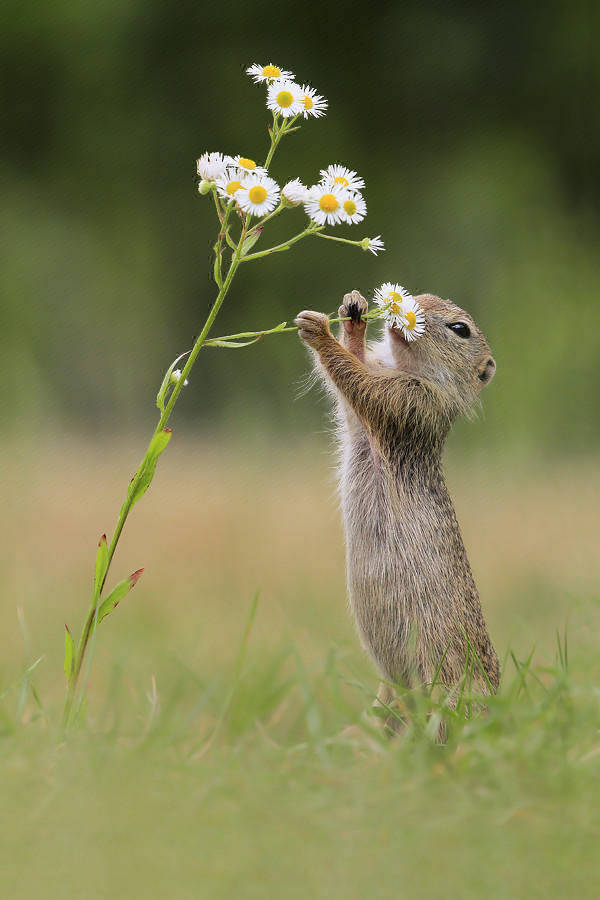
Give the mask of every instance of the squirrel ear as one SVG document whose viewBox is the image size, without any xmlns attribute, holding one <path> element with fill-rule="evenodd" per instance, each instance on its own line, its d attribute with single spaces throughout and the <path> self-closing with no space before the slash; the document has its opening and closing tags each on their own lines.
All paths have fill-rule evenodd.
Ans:
<svg viewBox="0 0 600 900">
<path fill-rule="evenodd" d="M 488 384 L 494 376 L 496 369 L 496 365 L 495 360 L 491 357 L 489 357 L 478 370 L 478 377 L 483 384 Z"/>
</svg>

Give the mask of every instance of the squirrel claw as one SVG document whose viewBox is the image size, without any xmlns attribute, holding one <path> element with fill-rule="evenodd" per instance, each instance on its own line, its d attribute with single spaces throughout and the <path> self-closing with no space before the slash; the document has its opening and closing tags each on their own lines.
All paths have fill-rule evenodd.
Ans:
<svg viewBox="0 0 600 900">
<path fill-rule="evenodd" d="M 352 332 L 357 325 L 362 328 L 366 328 L 366 321 L 361 318 L 368 311 L 368 303 L 356 289 L 350 293 L 345 295 L 343 305 L 339 307 L 338 313 L 340 318 L 344 318 L 349 317 L 351 321 L 343 323 L 347 332 Z"/>
</svg>

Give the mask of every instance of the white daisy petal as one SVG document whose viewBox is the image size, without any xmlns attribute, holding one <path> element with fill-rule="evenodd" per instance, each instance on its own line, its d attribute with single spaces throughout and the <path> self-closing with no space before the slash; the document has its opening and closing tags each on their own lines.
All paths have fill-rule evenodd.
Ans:
<svg viewBox="0 0 600 900">
<path fill-rule="evenodd" d="M 403 317 L 405 309 L 409 309 L 408 302 L 414 300 L 407 290 L 397 283 L 390 283 L 388 282 L 381 285 L 382 286 L 374 291 L 374 302 L 386 312 L 383 317 L 388 324 L 399 327 L 403 325 Z"/>
<path fill-rule="evenodd" d="M 411 341 L 418 339 L 425 332 L 425 316 L 423 310 L 415 299 L 410 294 L 403 304 L 403 309 L 401 325 L 402 332 L 406 340 Z"/>
<path fill-rule="evenodd" d="M 349 224 L 355 224 L 363 220 L 367 213 L 366 203 L 360 192 L 354 192 L 346 191 L 347 196 L 343 203 L 343 221 Z"/>
<path fill-rule="evenodd" d="M 316 90 L 307 85 L 301 86 L 301 92 L 303 96 L 303 107 L 302 114 L 306 120 L 309 116 L 316 117 L 321 117 L 325 115 L 328 105 L 328 101 L 320 95 L 317 94 Z"/>
<path fill-rule="evenodd" d="M 304 108 L 304 98 L 302 94 L 300 86 L 291 81 L 283 80 L 279 80 L 270 84 L 267 91 L 267 106 L 269 109 L 285 118 L 293 117 L 301 113 Z"/>
<path fill-rule="evenodd" d="M 242 172 L 248 174 L 262 175 L 267 174 L 267 170 L 263 167 L 258 165 L 254 160 L 239 155 L 232 158 L 232 163 Z"/>
<path fill-rule="evenodd" d="M 361 243 L 363 249 L 369 251 L 377 256 L 378 252 L 385 251 L 384 243 L 381 239 L 381 235 L 379 235 L 374 238 L 365 238 Z"/>
<path fill-rule="evenodd" d="M 231 163 L 231 158 L 219 152 L 205 152 L 197 161 L 197 174 L 205 181 L 214 181 L 225 173 L 226 168 Z"/>
<path fill-rule="evenodd" d="M 255 83 L 265 82 L 270 83 L 275 80 L 280 79 L 292 80 L 295 76 L 290 71 L 283 70 L 271 63 L 263 67 L 259 64 L 254 64 L 246 69 L 246 73 L 252 77 Z"/>
<path fill-rule="evenodd" d="M 351 191 L 358 191 L 365 187 L 365 182 L 356 172 L 341 165 L 329 165 L 328 168 L 320 172 L 322 179 L 321 184 L 336 185 Z"/>
<path fill-rule="evenodd" d="M 231 166 L 226 169 L 224 174 L 216 179 L 217 193 L 224 199 L 230 201 L 235 199 L 235 194 L 244 184 L 247 178 L 246 173 L 241 171 L 239 167 L 235 166 Z"/>
<path fill-rule="evenodd" d="M 236 191 L 235 198 L 238 205 L 242 210 L 254 216 L 260 217 L 272 211 L 278 203 L 280 194 L 279 188 L 276 182 L 267 175 L 249 175 L 244 180 L 242 187 Z"/>
<path fill-rule="evenodd" d="M 290 205 L 296 206 L 307 200 L 308 188 L 297 178 L 285 184 L 281 192 L 283 196 Z"/>
<path fill-rule="evenodd" d="M 343 204 L 348 196 L 347 192 L 337 186 L 328 186 L 321 184 L 310 187 L 304 203 L 305 209 L 310 218 L 319 225 L 334 225 L 344 220 L 344 214 Z"/>
</svg>

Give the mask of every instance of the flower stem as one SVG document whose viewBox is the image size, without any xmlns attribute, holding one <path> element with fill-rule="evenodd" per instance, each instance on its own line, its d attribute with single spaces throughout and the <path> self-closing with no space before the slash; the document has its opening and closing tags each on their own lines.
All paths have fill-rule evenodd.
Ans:
<svg viewBox="0 0 600 900">
<path fill-rule="evenodd" d="M 265 336 L 273 334 L 297 332 L 299 328 L 295 325 L 288 326 L 286 322 L 281 324 L 272 328 L 254 332 L 245 332 L 217 337 L 205 340 L 205 346 L 219 346 L 219 342 L 251 339 L 259 339 Z M 378 308 L 362 314 L 361 318 L 368 320 L 375 320 L 383 317 L 386 309 Z M 348 321 L 352 321 L 351 317 L 339 317 L 329 318 L 330 324 L 334 324 Z"/>
<path fill-rule="evenodd" d="M 73 673 L 69 681 L 68 691 L 63 716 L 63 727 L 70 725 L 77 687 L 89 641 L 95 629 L 102 590 L 123 529 L 135 500 L 136 490 L 144 474 L 146 462 L 149 456 L 151 441 L 144 457 L 138 468 L 128 489 L 126 498 L 122 506 L 108 549 L 108 561 L 104 578 L 98 596 L 94 598 L 84 625 L 74 661 Z M 206 340 L 231 284 L 236 271 L 241 261 L 241 248 L 246 235 L 246 227 L 244 223 L 241 236 L 224 281 L 200 334 L 196 340 L 179 379 L 175 384 L 153 434 L 152 439 L 165 429 L 180 393 L 199 353 Z M 80 694 L 80 705 L 85 691 L 85 685 Z"/>
<path fill-rule="evenodd" d="M 362 242 L 360 241 L 355 241 L 339 237 L 333 235 L 316 232 L 316 236 L 326 239 L 344 243 L 355 246 L 361 246 Z"/>
<path fill-rule="evenodd" d="M 277 252 L 281 252 L 290 248 L 293 244 L 309 235 L 317 233 L 318 228 L 323 226 L 316 226 L 312 223 L 304 231 L 284 242 L 283 243 L 259 252 L 249 254 L 242 258 L 241 262 L 245 262 L 254 260 L 271 254 Z"/>
</svg>

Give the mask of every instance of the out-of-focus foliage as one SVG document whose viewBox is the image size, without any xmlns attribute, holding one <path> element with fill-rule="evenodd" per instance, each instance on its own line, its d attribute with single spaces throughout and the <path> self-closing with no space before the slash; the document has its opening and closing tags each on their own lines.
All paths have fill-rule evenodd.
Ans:
<svg viewBox="0 0 600 900">
<path fill-rule="evenodd" d="M 272 5 L 98 0 L 30 5 L 7 0 L 1 33 L 2 83 L 7 94 L 2 124 L 4 198 L 1 279 L 6 311 L 2 332 L 4 390 L 19 393 L 21 427 L 34 429 L 56 422 L 123 426 L 135 417 L 148 421 L 162 373 L 176 355 L 189 347 L 216 292 L 209 279 L 215 213 L 194 190 L 195 159 L 205 148 L 262 158 L 266 150 L 264 91 L 243 74 L 246 64 L 274 59 L 329 98 L 330 114 L 287 139 L 273 167 L 274 178 L 316 180 L 319 168 L 337 160 L 359 171 L 367 183 L 368 219 L 361 225 L 339 230 L 353 237 L 383 233 L 388 252 L 378 257 L 316 240 L 241 271 L 214 333 L 271 326 L 307 306 L 333 312 L 344 292 L 356 286 L 366 292 L 386 279 L 453 298 L 475 315 L 490 341 L 498 362 L 498 376 L 485 394 L 486 428 L 469 431 L 469 440 L 508 441 L 538 452 L 584 449 L 600 432 L 597 391 L 592 392 L 600 346 L 597 318 L 600 272 L 598 199 L 600 61 L 594 46 L 600 8 L 585 2 L 476 4 L 409 0 L 401 4 Z M 241 353 L 203 350 L 181 410 L 204 428 L 236 422 L 248 427 L 305 428 L 313 403 L 291 403 L 308 363 L 296 337 L 276 336 Z M 275 240 L 304 220 L 296 210 L 270 228 Z"/>
</svg>

